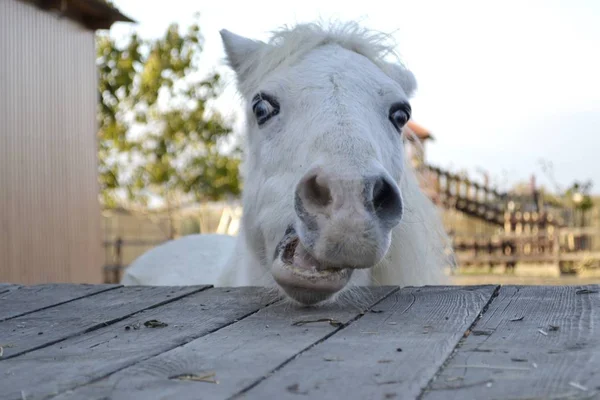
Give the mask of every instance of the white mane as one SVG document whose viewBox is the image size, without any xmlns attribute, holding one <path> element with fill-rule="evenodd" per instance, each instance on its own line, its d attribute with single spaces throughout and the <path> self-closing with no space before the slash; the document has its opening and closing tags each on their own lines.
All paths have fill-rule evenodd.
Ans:
<svg viewBox="0 0 600 400">
<path fill-rule="evenodd" d="M 395 51 L 396 45 L 390 35 L 366 29 L 353 22 L 333 23 L 328 27 L 320 23 L 309 23 L 301 24 L 291 27 L 285 26 L 280 29 L 271 32 L 272 36 L 268 42 L 269 46 L 264 46 L 260 51 L 250 55 L 236 67 L 244 77 L 243 81 L 238 81 L 239 88 L 242 93 L 247 94 L 253 89 L 268 75 L 278 68 L 292 65 L 305 55 L 318 47 L 329 44 L 336 44 L 346 49 L 364 56 L 380 68 L 393 79 L 397 79 L 398 75 L 390 68 L 387 62 L 392 61 L 398 65 L 403 66 L 399 56 Z M 417 84 L 410 74 L 410 81 L 406 84 L 415 90 Z M 260 68 L 255 67 L 260 64 Z"/>
</svg>

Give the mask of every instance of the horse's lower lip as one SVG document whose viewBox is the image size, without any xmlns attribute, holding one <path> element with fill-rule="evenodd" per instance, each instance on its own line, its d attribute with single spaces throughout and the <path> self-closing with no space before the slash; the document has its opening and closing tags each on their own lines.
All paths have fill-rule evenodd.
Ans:
<svg viewBox="0 0 600 400">
<path fill-rule="evenodd" d="M 323 266 L 308 254 L 297 236 L 292 233 L 284 238 L 285 243 L 281 243 L 282 250 L 273 262 L 272 273 L 275 280 L 286 292 L 291 297 L 304 304 L 313 304 L 325 300 L 345 287 L 352 274 L 352 269 L 340 267 Z"/>
<path fill-rule="evenodd" d="M 273 265 L 271 270 L 273 277 L 277 283 L 286 293 L 291 298 L 302 304 L 309 305 L 323 302 L 342 290 L 347 284 L 352 274 L 352 270 L 346 269 L 334 271 L 329 270 L 323 271 L 309 270 L 282 263 L 280 260 L 276 260 Z"/>
<path fill-rule="evenodd" d="M 291 264 L 283 264 L 282 267 L 298 278 L 304 279 L 312 281 L 321 280 L 336 280 L 345 278 L 350 272 L 348 269 L 329 269 L 317 270 L 316 268 L 308 269 Z"/>
</svg>

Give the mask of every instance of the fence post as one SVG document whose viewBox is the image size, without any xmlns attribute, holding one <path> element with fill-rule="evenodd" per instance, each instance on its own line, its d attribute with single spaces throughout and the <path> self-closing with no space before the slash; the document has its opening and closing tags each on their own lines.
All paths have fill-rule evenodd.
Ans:
<svg viewBox="0 0 600 400">
<path fill-rule="evenodd" d="M 123 241 L 122 237 L 119 236 L 115 242 L 115 253 L 116 263 L 113 274 L 114 282 L 116 283 L 120 282 L 121 278 L 121 274 L 123 266 L 122 265 L 122 251 Z"/>
<path fill-rule="evenodd" d="M 554 261 L 555 265 L 558 270 L 559 274 L 561 274 L 560 261 L 560 230 L 558 229 L 554 229 L 553 236 L 553 247 Z"/>
</svg>

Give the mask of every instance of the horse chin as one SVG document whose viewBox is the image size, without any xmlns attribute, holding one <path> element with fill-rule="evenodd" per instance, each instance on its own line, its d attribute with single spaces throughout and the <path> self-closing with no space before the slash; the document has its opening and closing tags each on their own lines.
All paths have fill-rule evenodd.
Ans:
<svg viewBox="0 0 600 400">
<path fill-rule="evenodd" d="M 312 305 L 324 302 L 343 289 L 348 283 L 353 272 L 352 268 L 328 264 L 324 265 L 314 258 L 305 248 L 293 230 L 287 232 L 284 238 L 278 246 L 279 250 L 273 263 L 271 272 L 276 282 L 290 298 L 303 305 Z"/>
</svg>

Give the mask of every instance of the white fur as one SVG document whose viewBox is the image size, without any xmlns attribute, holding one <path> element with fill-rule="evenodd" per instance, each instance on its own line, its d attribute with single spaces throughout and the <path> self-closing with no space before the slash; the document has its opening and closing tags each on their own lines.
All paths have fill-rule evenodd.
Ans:
<svg viewBox="0 0 600 400">
<path fill-rule="evenodd" d="M 222 267 L 228 260 L 232 254 L 235 243 L 235 238 L 229 235 L 211 234 L 196 234 L 184 236 L 179 239 L 170 241 L 156 247 L 140 256 L 126 270 L 121 283 L 127 285 L 177 285 L 196 284 L 200 282 L 208 282 L 212 284 L 217 281 L 222 273 Z"/>
<path fill-rule="evenodd" d="M 326 28 L 316 24 L 301 25 L 276 32 L 269 43 L 253 41 L 226 31 L 221 31 L 230 66 L 236 71 L 239 90 L 247 102 L 246 151 L 242 222 L 237 238 L 218 235 L 195 235 L 175 240 L 151 250 L 139 258 L 127 269 L 123 284 L 165 285 L 212 284 L 219 286 L 276 286 L 270 272 L 273 252 L 288 224 L 294 221 L 293 196 L 295 185 L 310 167 L 320 162 L 333 170 L 360 173 L 377 169 L 385 170 L 399 185 L 405 209 L 403 220 L 392 232 L 391 245 L 384 259 L 375 268 L 356 271 L 350 283 L 356 285 L 421 285 L 446 283 L 443 268 L 451 265 L 452 255 L 437 209 L 420 189 L 415 173 L 405 156 L 402 140 L 387 118 L 389 103 L 409 98 L 417 87 L 414 77 L 397 59 L 387 60 L 394 48 L 386 42 L 387 36 L 362 29 L 353 23 L 336 25 Z M 251 99 L 259 91 L 267 91 L 276 96 L 281 105 L 281 113 L 259 129 L 251 111 Z"/>
</svg>

